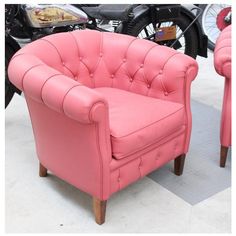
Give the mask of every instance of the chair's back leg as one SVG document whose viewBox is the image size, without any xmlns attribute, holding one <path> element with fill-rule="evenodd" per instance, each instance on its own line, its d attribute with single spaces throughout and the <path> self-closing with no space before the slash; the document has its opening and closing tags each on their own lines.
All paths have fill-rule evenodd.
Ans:
<svg viewBox="0 0 236 236">
<path fill-rule="evenodd" d="M 179 175 L 178 176 L 182 175 L 185 161 L 185 156 L 187 155 L 183 154 L 179 156 L 174 160 L 174 171 L 175 175 Z"/>
<path fill-rule="evenodd" d="M 227 159 L 228 147 L 222 146 L 221 145 L 220 160 L 220 167 L 225 167 L 226 159 Z"/>
</svg>

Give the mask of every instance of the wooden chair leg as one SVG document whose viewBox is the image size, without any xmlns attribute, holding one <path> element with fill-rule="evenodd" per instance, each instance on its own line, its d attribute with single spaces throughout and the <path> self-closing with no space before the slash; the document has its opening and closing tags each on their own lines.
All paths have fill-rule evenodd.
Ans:
<svg viewBox="0 0 236 236">
<path fill-rule="evenodd" d="M 108 201 L 103 201 L 99 199 L 98 199 L 95 197 L 93 197 L 93 209 L 96 223 L 100 225 L 104 223 L 105 221 L 106 206 L 106 202 Z"/>
<path fill-rule="evenodd" d="M 42 177 L 46 177 L 47 175 L 47 170 L 40 162 L 39 171 L 39 176 Z"/>
<path fill-rule="evenodd" d="M 221 145 L 220 158 L 220 167 L 225 167 L 226 159 L 227 159 L 228 147 L 222 146 Z"/>
<path fill-rule="evenodd" d="M 179 176 L 182 175 L 184 166 L 185 158 L 185 156 L 187 155 L 183 154 L 179 156 L 174 160 L 174 171 L 175 175 Z"/>
</svg>

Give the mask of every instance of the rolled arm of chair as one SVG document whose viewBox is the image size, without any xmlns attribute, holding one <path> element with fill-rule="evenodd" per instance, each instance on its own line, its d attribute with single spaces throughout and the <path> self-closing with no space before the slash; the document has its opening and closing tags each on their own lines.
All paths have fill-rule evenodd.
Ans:
<svg viewBox="0 0 236 236">
<path fill-rule="evenodd" d="M 100 199 L 106 199 L 110 196 L 109 179 L 109 164 L 111 160 L 110 132 L 109 127 L 108 106 L 106 100 L 96 91 L 82 85 L 73 79 L 61 74 L 60 72 L 46 65 L 35 56 L 23 54 L 25 55 L 16 55 L 11 61 L 8 70 L 9 77 L 11 82 L 24 92 L 27 101 L 33 122 L 36 145 L 38 156 L 42 164 L 61 178 L 67 181 L 86 192 Z M 65 136 L 61 135 L 57 136 L 54 130 L 60 130 Z M 75 178 L 72 176 L 77 176 L 78 171 L 80 174 L 80 178 Z M 61 114 L 69 119 L 62 118 L 57 114 Z M 69 150 L 68 149 L 64 143 L 69 143 Z M 72 153 L 68 159 L 68 152 Z M 71 140 L 78 140 L 77 142 L 71 142 Z"/>
<path fill-rule="evenodd" d="M 9 66 L 8 71 L 10 81 L 14 84 L 28 96 L 37 101 L 44 104 L 52 109 L 64 114 L 69 117 L 82 123 L 88 123 L 97 122 L 103 118 L 104 118 L 104 113 L 108 113 L 108 106 L 107 102 L 103 97 L 103 96 L 96 91 L 87 87 L 72 79 L 62 74 L 58 71 L 48 66 L 32 55 L 19 54 L 12 59 Z M 20 61 L 24 61 L 24 63 L 20 63 Z"/>
<path fill-rule="evenodd" d="M 231 79 L 231 26 L 229 26 L 223 30 L 217 40 L 216 45 L 214 52 L 214 65 L 217 72 L 219 74 L 227 78 Z"/>
</svg>

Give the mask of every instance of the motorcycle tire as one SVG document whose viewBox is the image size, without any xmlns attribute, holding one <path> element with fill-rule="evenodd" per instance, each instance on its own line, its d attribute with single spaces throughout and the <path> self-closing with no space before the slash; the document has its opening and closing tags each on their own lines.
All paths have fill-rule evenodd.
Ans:
<svg viewBox="0 0 236 236">
<path fill-rule="evenodd" d="M 210 13 L 210 8 L 217 4 L 199 4 L 199 6 L 203 11 L 203 12 L 199 18 L 199 21 L 205 34 L 208 36 L 208 48 L 213 51 L 214 51 L 216 39 L 219 35 L 220 31 L 219 29 L 218 32 L 216 32 L 217 28 L 217 22 L 216 24 L 217 18 L 217 17 L 224 8 L 225 6 L 225 8 L 229 7 L 229 5 L 223 4 L 219 4 L 218 3 L 219 7 L 216 12 L 216 10 L 214 10 Z M 207 25 L 207 14 L 209 11 L 210 15 L 210 17 L 214 17 L 215 15 L 215 25 L 211 19 L 210 23 L 211 21 L 211 28 L 209 31 L 209 21 Z M 212 31 L 215 35 L 216 33 L 216 37 L 214 38 L 211 37 Z M 214 32 L 214 28 L 215 26 L 215 30 Z M 213 32 L 212 30 L 213 27 Z M 222 7 L 220 6 L 222 5 Z M 218 11 L 219 9 L 219 13 Z"/>
<path fill-rule="evenodd" d="M 194 27 L 190 27 L 184 34 L 185 44 L 184 54 L 191 56 L 192 58 L 196 58 L 197 57 L 198 47 L 198 38 L 197 33 Z M 127 34 L 130 35 L 138 37 L 142 30 L 143 30 L 152 23 L 150 18 L 149 15 L 144 15 L 146 16 L 140 17 L 133 22 L 131 21 L 127 27 Z M 191 22 L 191 20 L 186 16 L 182 13 L 179 17 L 172 21 L 170 21 L 182 30 L 180 31 L 183 31 L 188 27 Z M 160 22 L 160 24 L 163 24 L 167 22 L 165 22 Z"/>
<path fill-rule="evenodd" d="M 11 59 L 15 52 L 14 49 L 8 46 L 6 46 L 5 51 L 5 109 L 8 106 L 14 95 L 15 91 L 13 86 L 9 80 L 7 70 L 9 63 Z"/>
</svg>

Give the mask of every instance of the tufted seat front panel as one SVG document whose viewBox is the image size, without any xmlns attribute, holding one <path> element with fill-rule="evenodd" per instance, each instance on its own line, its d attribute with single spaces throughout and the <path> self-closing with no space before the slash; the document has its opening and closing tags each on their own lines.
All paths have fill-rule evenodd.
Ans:
<svg viewBox="0 0 236 236">
<path fill-rule="evenodd" d="M 148 97 L 122 90 L 113 88 L 106 88 L 102 87 L 95 90 L 98 91 L 107 99 L 109 108 L 109 117 L 111 137 L 112 151 L 113 157 L 117 159 L 122 159 L 127 157 L 161 141 L 164 138 L 179 130 L 185 125 L 184 120 L 185 113 L 184 106 L 181 104 Z"/>
<path fill-rule="evenodd" d="M 112 168 L 111 179 L 111 186 L 110 188 L 112 193 L 119 191 L 124 188 L 128 185 L 147 175 L 152 171 L 162 166 L 166 163 L 172 160 L 174 156 L 179 156 L 182 152 L 184 137 L 184 133 L 176 135 L 178 136 L 172 137 L 169 141 L 161 142 L 159 146 L 141 154 L 137 154 L 136 158 L 126 161 L 127 158 L 121 160 L 117 160 L 113 159 L 111 164 Z"/>
</svg>

